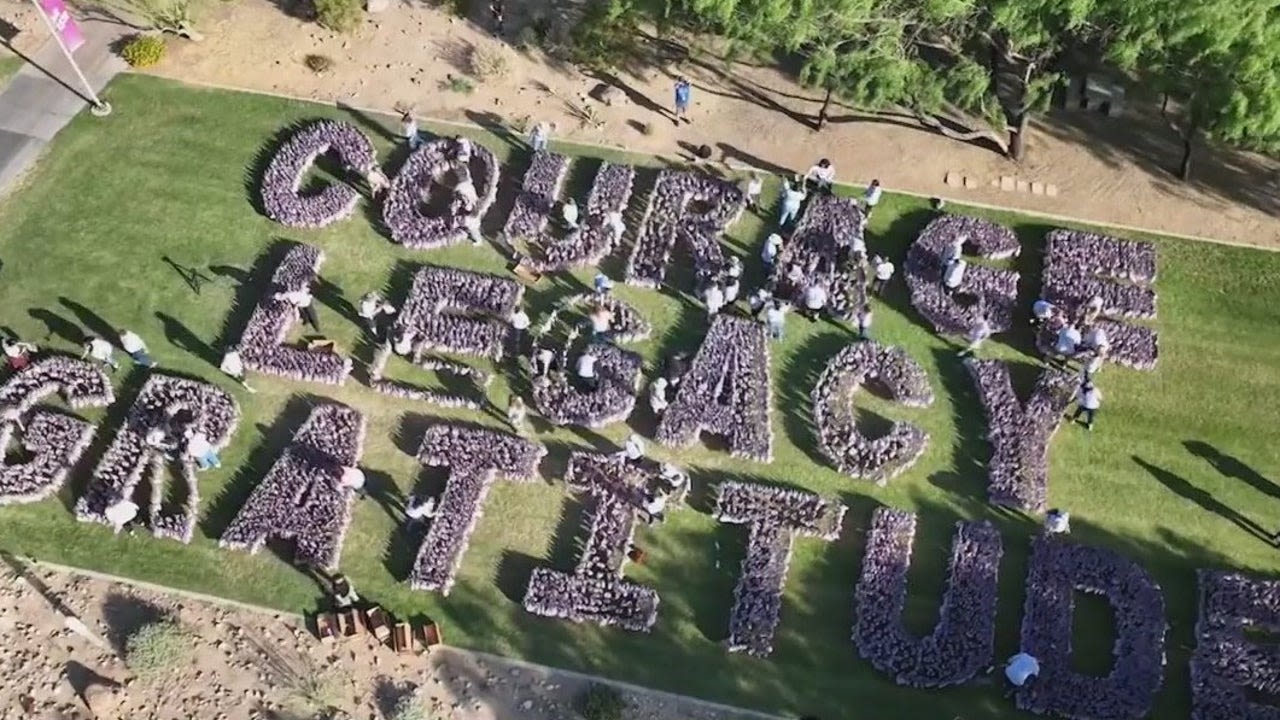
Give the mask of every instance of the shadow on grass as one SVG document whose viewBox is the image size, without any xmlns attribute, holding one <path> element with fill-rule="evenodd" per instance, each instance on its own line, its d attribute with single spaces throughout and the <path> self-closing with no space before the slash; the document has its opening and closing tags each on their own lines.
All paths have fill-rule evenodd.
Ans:
<svg viewBox="0 0 1280 720">
<path fill-rule="evenodd" d="M 824 467 L 830 466 L 830 461 L 822 453 L 812 421 L 811 393 L 827 363 L 846 346 L 859 341 L 853 336 L 821 326 L 815 334 L 805 340 L 801 348 L 790 353 L 779 374 L 780 392 L 776 395 L 777 411 L 782 417 L 788 440 L 812 461 Z"/>
<path fill-rule="evenodd" d="M 210 266 L 211 272 L 238 283 L 234 293 L 231 307 L 214 347 L 218 349 L 228 349 L 236 345 L 249 319 L 263 297 L 271 292 L 274 273 L 286 255 L 299 243 L 279 237 L 271 242 L 266 251 L 259 255 L 248 269 L 225 265 Z"/>
<path fill-rule="evenodd" d="M 101 611 L 104 622 L 107 628 L 107 639 L 115 648 L 118 655 L 125 658 L 128 639 L 146 626 L 162 621 L 166 618 L 167 612 L 158 605 L 129 594 L 118 592 L 110 592 L 104 600 Z"/>
<path fill-rule="evenodd" d="M 68 475 L 68 479 L 57 495 L 67 511 L 74 513 L 77 500 L 84 495 L 89 484 L 94 481 L 93 472 L 124 425 L 133 406 L 143 386 L 151 375 L 149 371 L 135 366 L 128 371 L 116 392 L 116 401 L 108 407 L 88 448 Z M 145 503 L 137 503 L 145 508 Z"/>
</svg>

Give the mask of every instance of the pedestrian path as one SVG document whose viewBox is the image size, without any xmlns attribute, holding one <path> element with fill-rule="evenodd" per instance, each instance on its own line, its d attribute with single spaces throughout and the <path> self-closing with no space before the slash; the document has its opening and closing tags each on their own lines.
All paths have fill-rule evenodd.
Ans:
<svg viewBox="0 0 1280 720">
<path fill-rule="evenodd" d="M 89 106 L 84 89 L 56 42 L 50 39 L 31 55 L 28 62 L 0 89 L 0 198 L 35 163 L 46 145 L 74 116 Z M 125 64 L 109 48 L 123 34 L 120 24 L 86 20 L 79 23 L 87 42 L 75 52 L 75 57 L 86 77 L 98 93 L 117 74 L 125 68 Z"/>
</svg>

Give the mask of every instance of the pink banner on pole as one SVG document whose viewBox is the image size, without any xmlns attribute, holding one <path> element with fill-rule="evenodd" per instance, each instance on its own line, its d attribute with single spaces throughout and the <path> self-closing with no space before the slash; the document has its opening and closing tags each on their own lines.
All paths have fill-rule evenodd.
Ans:
<svg viewBox="0 0 1280 720">
<path fill-rule="evenodd" d="M 39 7 L 45 14 L 61 42 L 69 53 L 73 52 L 84 44 L 85 40 L 82 32 L 70 14 L 63 0 L 38 0 Z"/>
</svg>

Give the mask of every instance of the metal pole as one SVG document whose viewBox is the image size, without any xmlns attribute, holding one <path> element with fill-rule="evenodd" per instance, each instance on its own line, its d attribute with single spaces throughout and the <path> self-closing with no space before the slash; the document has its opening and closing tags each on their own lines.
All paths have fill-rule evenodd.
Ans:
<svg viewBox="0 0 1280 720">
<path fill-rule="evenodd" d="M 52 36 L 86 90 L 92 102 L 91 112 L 96 116 L 107 116 L 111 111 L 111 106 L 101 100 L 77 64 L 73 56 L 64 43 L 60 33 L 37 0 L 31 1 L 44 21 Z"/>
</svg>

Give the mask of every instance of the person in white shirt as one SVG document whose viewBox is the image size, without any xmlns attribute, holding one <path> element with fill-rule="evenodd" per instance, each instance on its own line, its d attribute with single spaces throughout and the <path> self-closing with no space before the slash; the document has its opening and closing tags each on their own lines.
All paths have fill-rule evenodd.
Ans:
<svg viewBox="0 0 1280 720">
<path fill-rule="evenodd" d="M 736 279 L 741 277 L 743 272 L 743 265 L 741 260 L 737 255 L 732 255 L 729 259 L 725 271 L 726 275 L 730 278 Z"/>
<path fill-rule="evenodd" d="M 544 377 L 550 373 L 554 362 L 555 353 L 551 348 L 544 346 L 540 346 L 535 351 L 532 358 L 533 373 L 535 378 Z"/>
<path fill-rule="evenodd" d="M 468 175 L 462 179 L 458 181 L 454 188 L 455 195 L 466 213 L 472 213 L 475 209 L 478 203 L 478 194 L 473 181 Z"/>
<path fill-rule="evenodd" d="M 638 434 L 632 433 L 628 437 L 624 445 L 623 455 L 626 461 L 633 464 L 638 464 L 643 460 L 645 453 L 645 444 L 642 438 Z"/>
<path fill-rule="evenodd" d="M 725 303 L 726 299 L 725 293 L 718 283 L 712 282 L 704 292 L 704 301 L 709 315 L 714 316 L 719 312 Z"/>
<path fill-rule="evenodd" d="M 968 345 L 958 353 L 962 357 L 972 356 L 980 347 L 992 334 L 992 327 L 985 317 L 981 317 L 968 331 L 966 337 Z"/>
<path fill-rule="evenodd" d="M 467 234 L 470 241 L 473 246 L 479 246 L 483 244 L 484 240 L 481 228 L 481 221 L 480 217 L 474 214 L 468 214 L 463 218 L 462 225 Z"/>
<path fill-rule="evenodd" d="M 667 397 L 667 391 L 669 383 L 665 377 L 659 376 L 650 383 L 649 404 L 655 415 L 661 416 L 669 405 Z"/>
<path fill-rule="evenodd" d="M 119 334 L 120 345 L 133 362 L 147 368 L 154 368 L 158 364 L 150 357 L 146 343 L 138 334 L 126 329 L 120 329 Z"/>
<path fill-rule="evenodd" d="M 877 295 L 882 294 L 889 281 L 892 279 L 896 269 L 894 264 L 882 256 L 876 256 L 872 261 L 874 276 L 874 280 L 872 284 L 872 292 Z"/>
<path fill-rule="evenodd" d="M 366 476 L 364 472 L 357 467 L 352 466 L 342 467 L 339 482 L 339 488 L 351 490 L 357 497 L 363 499 L 366 495 Z"/>
<path fill-rule="evenodd" d="M 510 398 L 506 414 L 508 422 L 518 435 L 524 435 L 526 428 L 527 408 L 523 400 L 517 395 L 513 393 Z"/>
<path fill-rule="evenodd" d="M 688 488 L 689 484 L 689 478 L 687 474 L 672 464 L 663 463 L 660 473 L 660 477 L 664 480 L 669 491 L 674 494 L 679 494 Z"/>
<path fill-rule="evenodd" d="M 826 288 L 820 283 L 814 283 L 805 290 L 804 297 L 805 306 L 807 311 L 807 317 L 811 320 L 815 320 L 819 319 L 820 313 L 826 306 L 828 299 L 828 293 Z"/>
<path fill-rule="evenodd" d="M 804 178 L 806 186 L 811 183 L 820 191 L 830 192 L 834 183 L 835 173 L 835 169 L 830 160 L 823 158 L 816 164 L 809 169 Z"/>
<path fill-rule="evenodd" d="M 1056 508 L 1051 510 L 1046 514 L 1045 525 L 1045 531 L 1051 534 L 1062 534 L 1069 533 L 1070 529 L 1069 521 L 1070 517 L 1069 512 Z"/>
<path fill-rule="evenodd" d="M 564 223 L 569 229 L 577 229 L 580 215 L 578 206 L 575 199 L 569 198 L 563 204 L 561 210 L 561 216 Z"/>
<path fill-rule="evenodd" d="M 357 311 L 359 316 L 370 335 L 378 342 L 384 342 L 389 322 L 394 315 L 397 309 L 384 299 L 376 292 L 368 292 L 360 300 Z"/>
<path fill-rule="evenodd" d="M 7 338 L 0 342 L 8 369 L 15 372 L 23 369 L 29 365 L 31 356 L 37 351 L 36 345 L 13 338 Z"/>
<path fill-rule="evenodd" d="M 115 370 L 119 368 L 119 364 L 114 358 L 114 349 L 112 345 L 103 339 L 96 337 L 91 337 L 85 344 L 81 359 L 89 357 Z"/>
<path fill-rule="evenodd" d="M 740 278 L 730 273 L 724 287 L 724 304 L 732 306 L 736 302 L 740 294 Z"/>
<path fill-rule="evenodd" d="M 305 286 L 296 290 L 276 293 L 274 299 L 288 303 L 294 307 L 305 324 L 311 326 L 315 331 L 320 332 L 318 317 L 313 306 L 313 297 L 310 289 Z"/>
<path fill-rule="evenodd" d="M 761 259 L 764 265 L 766 273 L 771 273 L 783 244 L 783 237 L 777 233 L 772 233 L 766 240 L 761 252 Z"/>
<path fill-rule="evenodd" d="M 241 356 L 236 348 L 231 348 L 224 355 L 221 361 L 219 369 L 225 374 L 235 380 L 247 391 L 251 393 L 256 393 L 255 389 L 249 386 L 245 378 L 245 368 Z"/>
<path fill-rule="evenodd" d="M 127 499 L 121 499 L 105 508 L 104 515 L 112 527 L 114 533 L 118 534 L 129 526 L 137 517 L 140 507 L 135 503 Z"/>
<path fill-rule="evenodd" d="M 393 349 L 396 354 L 405 357 L 409 356 L 414 350 L 415 334 L 410 330 L 406 329 L 397 336 L 393 344 Z"/>
<path fill-rule="evenodd" d="M 744 192 L 747 208 L 753 210 L 757 209 L 759 202 L 759 198 L 762 192 L 763 182 L 758 173 L 751 173 L 747 179 L 745 185 Z"/>
<path fill-rule="evenodd" d="M 869 305 L 863 305 L 856 317 L 860 340 L 869 340 L 869 334 L 872 323 L 873 317 L 871 309 Z"/>
<path fill-rule="evenodd" d="M 620 241 L 625 231 L 625 223 L 621 212 L 613 211 L 607 214 L 606 223 L 611 232 L 614 244 Z"/>
<path fill-rule="evenodd" d="M 589 391 L 595 391 L 598 386 L 598 380 L 595 369 L 595 366 L 598 359 L 596 355 L 595 356 L 589 347 L 577 360 L 575 368 L 577 376 Z"/>
<path fill-rule="evenodd" d="M 946 266 L 962 258 L 964 246 L 968 240 L 967 235 L 962 234 L 957 236 L 943 253 L 941 260 L 944 266 Z"/>
<path fill-rule="evenodd" d="M 794 183 L 784 182 L 782 190 L 781 212 L 778 222 L 779 228 L 784 228 L 788 223 L 797 219 L 800 211 L 801 205 L 807 196 L 803 183 L 798 178 Z"/>
<path fill-rule="evenodd" d="M 1086 327 L 1092 325 L 1101 317 L 1104 305 L 1104 299 L 1100 296 L 1093 296 L 1085 306 L 1082 313 L 1081 325 Z"/>
<path fill-rule="evenodd" d="M 749 296 L 748 301 L 749 310 L 753 316 L 756 316 L 769 305 L 773 298 L 772 292 L 766 287 L 762 287 Z"/>
<path fill-rule="evenodd" d="M 1078 393 L 1078 406 L 1072 418 L 1073 423 L 1078 421 L 1082 414 L 1085 418 L 1085 425 L 1087 430 L 1092 431 L 1096 414 L 1100 408 L 1102 394 L 1092 382 L 1081 383 Z"/>
<path fill-rule="evenodd" d="M 467 138 L 460 136 L 455 136 L 454 140 L 455 142 L 456 155 L 455 156 L 458 163 L 464 166 L 470 162 L 473 151 L 473 147 L 471 141 Z"/>
<path fill-rule="evenodd" d="M 186 454 L 197 462 L 199 470 L 207 470 L 211 468 L 221 468 L 221 462 L 217 452 L 203 431 L 189 427 L 185 432 L 186 446 Z"/>
<path fill-rule="evenodd" d="M 659 523 L 665 521 L 665 509 L 667 502 L 668 495 L 664 490 L 660 489 L 650 493 L 643 503 L 643 509 L 646 515 L 645 521 L 652 526 L 655 522 Z"/>
<path fill-rule="evenodd" d="M 944 272 L 943 281 L 945 291 L 949 294 L 953 293 L 958 290 L 963 280 L 964 275 L 967 268 L 967 262 L 962 259 L 957 259 L 947 265 Z"/>
<path fill-rule="evenodd" d="M 540 121 L 534 125 L 530 135 L 530 144 L 533 151 L 538 152 L 545 151 L 549 142 L 549 137 L 551 132 L 551 128 L 549 123 L 545 121 Z"/>
<path fill-rule="evenodd" d="M 410 151 L 415 151 L 422 145 L 423 141 L 417 125 L 416 121 L 411 114 L 406 112 L 402 116 L 402 133 L 406 140 Z"/>
<path fill-rule="evenodd" d="M 611 334 L 614 315 L 613 311 L 603 304 L 595 306 L 589 316 L 592 332 L 592 340 L 608 339 Z"/>
<path fill-rule="evenodd" d="M 613 287 L 613 282 L 608 276 L 603 273 L 597 273 L 593 279 L 593 288 L 596 295 L 602 297 L 609 294 Z"/>
<path fill-rule="evenodd" d="M 865 259 L 867 252 L 865 237 L 860 233 L 853 238 L 849 247 L 850 254 L 849 257 L 850 260 L 856 260 L 859 264 Z"/>
<path fill-rule="evenodd" d="M 425 520 L 435 517 L 437 513 L 437 502 L 435 498 L 416 495 L 412 495 L 406 504 L 405 513 L 411 528 L 414 524 L 425 522 Z"/>
<path fill-rule="evenodd" d="M 1106 331 L 1099 325 L 1095 324 L 1087 328 L 1083 334 L 1081 341 L 1083 348 L 1090 350 L 1105 352 L 1109 350 L 1110 344 Z"/>
<path fill-rule="evenodd" d="M 1033 303 L 1032 312 L 1033 315 L 1032 319 L 1034 325 L 1042 325 L 1050 319 L 1054 312 L 1055 308 L 1053 304 L 1043 298 L 1039 298 Z"/>
<path fill-rule="evenodd" d="M 353 586 L 347 578 L 343 575 L 339 574 L 333 578 L 331 591 L 334 603 L 337 609 L 344 609 L 353 607 L 355 604 L 360 602 L 360 597 L 355 591 Z"/>
<path fill-rule="evenodd" d="M 864 217 L 868 217 L 881 199 L 882 195 L 882 188 L 879 179 L 873 179 L 864 194 Z"/>
<path fill-rule="evenodd" d="M 769 304 L 768 309 L 765 314 L 765 320 L 771 338 L 778 340 L 782 339 L 784 333 L 785 319 L 785 306 L 781 303 L 775 300 Z"/>
<path fill-rule="evenodd" d="M 1082 339 L 1079 330 L 1073 325 L 1067 325 L 1060 330 L 1057 336 L 1055 347 L 1055 351 L 1066 358 L 1070 358 L 1074 356 Z"/>
</svg>

